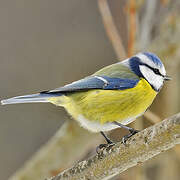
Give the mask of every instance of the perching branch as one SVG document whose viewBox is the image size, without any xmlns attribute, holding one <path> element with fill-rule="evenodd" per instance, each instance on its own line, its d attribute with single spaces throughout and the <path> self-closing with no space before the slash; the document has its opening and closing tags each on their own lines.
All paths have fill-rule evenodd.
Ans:
<svg viewBox="0 0 180 180">
<path fill-rule="evenodd" d="M 126 170 L 131 167 L 138 165 L 155 156 L 160 153 L 173 147 L 177 144 L 180 144 L 180 113 L 177 114 L 165 120 L 140 132 L 132 137 L 127 141 L 125 145 L 120 142 L 115 145 L 111 147 L 108 147 L 101 151 L 101 153 L 87 160 L 81 162 L 76 165 L 70 169 L 68 169 L 56 176 L 47 180 L 64 180 L 69 179 L 74 180 L 89 179 L 94 180 L 94 179 L 98 180 L 109 179 L 114 176 Z"/>
</svg>

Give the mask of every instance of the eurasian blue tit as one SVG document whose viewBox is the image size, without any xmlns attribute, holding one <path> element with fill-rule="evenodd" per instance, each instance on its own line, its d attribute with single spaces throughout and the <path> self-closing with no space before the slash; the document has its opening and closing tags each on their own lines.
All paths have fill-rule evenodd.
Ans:
<svg viewBox="0 0 180 180">
<path fill-rule="evenodd" d="M 152 103 L 154 99 L 161 89 L 165 81 L 170 79 L 166 74 L 165 68 L 162 62 L 155 54 L 148 52 L 143 53 L 139 53 L 121 62 L 116 63 L 103 68 L 95 73 L 82 79 L 53 90 L 41 92 L 36 94 L 15 97 L 1 101 L 2 105 L 9 104 L 43 102 L 49 102 L 58 106 L 64 107 L 71 116 L 83 127 L 92 132 L 100 132 L 106 139 L 109 144 L 111 141 L 104 133 L 104 131 L 109 131 L 119 127 L 128 129 L 130 132 L 130 136 L 136 133 L 137 131 L 125 125 L 130 123 L 143 114 Z"/>
</svg>

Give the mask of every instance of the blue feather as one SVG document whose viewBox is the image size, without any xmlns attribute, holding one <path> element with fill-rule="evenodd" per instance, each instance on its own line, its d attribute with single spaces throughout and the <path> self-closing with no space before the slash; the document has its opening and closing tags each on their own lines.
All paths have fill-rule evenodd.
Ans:
<svg viewBox="0 0 180 180">
<path fill-rule="evenodd" d="M 139 79 L 133 79 L 117 78 L 111 78 L 103 76 L 103 78 L 107 80 L 108 82 L 108 84 L 102 89 L 111 90 L 109 89 L 113 90 L 111 89 L 122 90 L 132 88 L 139 82 Z"/>
<path fill-rule="evenodd" d="M 145 55 L 150 59 L 157 65 L 161 67 L 163 66 L 162 62 L 161 61 L 155 54 L 148 52 L 144 52 L 143 54 Z"/>
<path fill-rule="evenodd" d="M 140 77 L 144 77 L 143 76 L 139 68 L 139 65 L 142 64 L 140 58 L 135 56 L 129 59 L 129 64 L 131 69 L 134 73 Z"/>
<path fill-rule="evenodd" d="M 122 90 L 132 88 L 139 82 L 139 79 L 134 80 L 136 79 L 117 78 L 112 78 L 105 76 L 91 76 L 84 79 L 74 82 L 63 87 L 57 88 L 57 89 L 45 92 L 46 93 L 63 93 L 81 91 L 93 89 L 97 89 L 112 90 Z M 104 82 L 103 80 L 104 78 Z"/>
</svg>

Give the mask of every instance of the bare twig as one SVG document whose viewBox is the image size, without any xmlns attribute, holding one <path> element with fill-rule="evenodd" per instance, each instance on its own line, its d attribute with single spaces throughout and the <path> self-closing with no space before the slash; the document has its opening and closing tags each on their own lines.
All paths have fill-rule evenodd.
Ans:
<svg viewBox="0 0 180 180">
<path fill-rule="evenodd" d="M 108 4 L 107 0 L 98 0 L 98 3 L 99 7 L 102 17 L 103 22 L 105 27 L 106 32 L 111 42 L 116 53 L 116 54 L 120 60 L 122 60 L 126 58 L 126 52 L 122 43 L 122 40 L 119 34 L 112 17 L 110 9 L 108 5 Z"/>
<path fill-rule="evenodd" d="M 74 180 L 88 179 L 95 180 L 101 179 L 101 180 L 105 179 L 109 179 L 114 176 L 126 170 L 131 167 L 135 166 L 144 162 L 160 153 L 173 147 L 177 144 L 180 144 L 180 113 L 179 113 L 157 124 L 146 129 L 135 135 L 126 142 L 126 145 L 119 143 L 111 147 L 110 146 L 101 151 L 101 153 L 93 157 L 88 160 L 83 161 L 79 163 L 70 169 L 67 170 L 54 177 L 53 177 L 48 180 L 65 180 L 69 179 Z"/>
<path fill-rule="evenodd" d="M 128 10 L 129 20 L 128 41 L 128 57 L 132 56 L 134 53 L 135 40 L 136 32 L 136 4 L 135 0 L 131 0 L 129 1 Z"/>
<path fill-rule="evenodd" d="M 155 15 L 156 8 L 158 1 L 156 0 L 147 0 L 146 3 L 146 8 L 142 21 L 141 26 L 140 30 L 141 28 L 140 37 L 140 45 L 141 50 L 145 50 L 149 44 L 151 39 L 150 40 L 151 36 L 151 32 L 154 24 L 154 18 L 156 14 Z"/>
<path fill-rule="evenodd" d="M 159 36 L 160 33 L 161 35 L 160 31 L 161 25 L 165 20 L 166 22 L 166 20 L 170 14 L 173 14 L 174 12 L 179 10 L 180 5 L 180 1 L 178 0 L 173 0 L 173 4 L 171 1 L 167 1 L 165 0 L 166 2 L 167 3 L 162 3 L 161 2 L 162 6 L 158 8 L 158 10 L 155 15 L 156 15 L 154 19 L 153 20 L 152 25 L 153 23 L 153 28 L 157 29 L 156 30 L 156 35 L 152 38 L 154 39 Z"/>
</svg>

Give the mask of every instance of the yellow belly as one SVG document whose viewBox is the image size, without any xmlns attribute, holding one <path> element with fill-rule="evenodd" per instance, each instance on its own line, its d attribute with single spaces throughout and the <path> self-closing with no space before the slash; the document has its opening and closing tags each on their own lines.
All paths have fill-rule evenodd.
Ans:
<svg viewBox="0 0 180 180">
<path fill-rule="evenodd" d="M 116 121 L 120 122 L 124 124 L 128 124 L 130 119 L 134 119 L 138 116 L 145 112 L 148 107 L 150 106 L 157 94 L 145 79 L 141 79 L 138 84 L 134 88 L 123 90 L 90 90 L 86 92 L 79 92 L 73 93 L 67 96 L 62 96 L 48 99 L 50 102 L 59 106 L 63 106 L 77 121 L 80 115 L 89 121 L 98 122 L 101 124 Z"/>
</svg>

